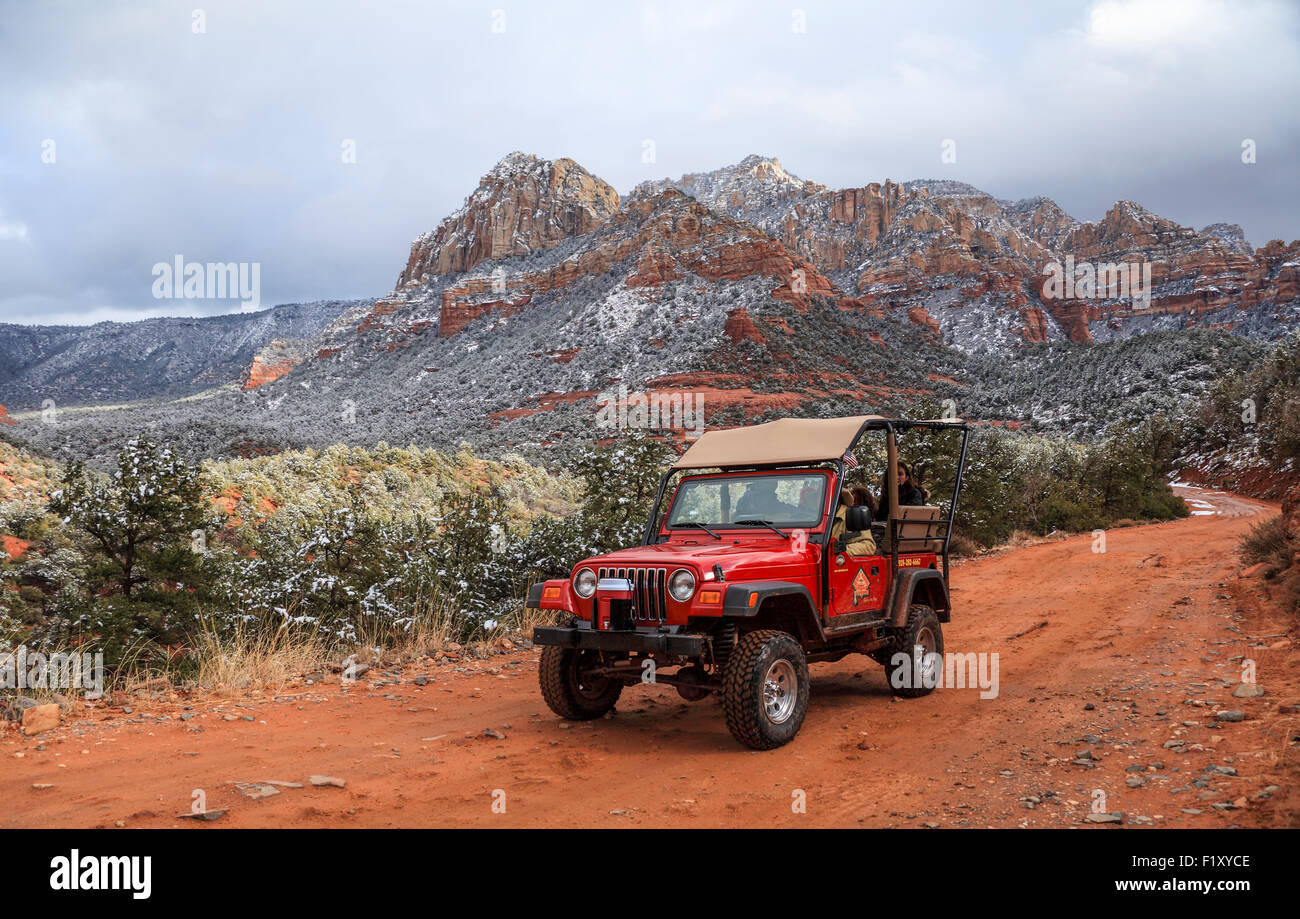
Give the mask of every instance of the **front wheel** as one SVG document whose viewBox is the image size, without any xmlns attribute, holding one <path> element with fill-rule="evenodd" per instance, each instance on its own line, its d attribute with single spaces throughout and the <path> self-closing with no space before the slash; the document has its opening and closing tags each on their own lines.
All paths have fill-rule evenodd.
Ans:
<svg viewBox="0 0 1300 919">
<path fill-rule="evenodd" d="M 774 630 L 759 630 L 742 635 L 729 657 L 723 678 L 723 703 L 727 727 L 738 742 L 755 749 L 771 749 L 788 743 L 797 734 L 805 717 L 809 696 L 809 672 L 805 655 L 798 641 L 790 634 Z"/>
<path fill-rule="evenodd" d="M 554 646 L 545 646 L 542 650 L 539 668 L 539 682 L 544 700 L 553 712 L 563 718 L 574 720 L 592 720 L 602 716 L 614 708 L 623 688 L 621 681 L 592 675 L 589 670 L 604 664 L 599 652 Z"/>
<path fill-rule="evenodd" d="M 929 694 L 938 684 L 943 669 L 943 636 L 938 618 L 930 607 L 917 604 L 910 608 L 907 622 L 891 651 L 886 667 L 889 683 L 896 695 L 905 698 L 914 698 Z"/>
</svg>

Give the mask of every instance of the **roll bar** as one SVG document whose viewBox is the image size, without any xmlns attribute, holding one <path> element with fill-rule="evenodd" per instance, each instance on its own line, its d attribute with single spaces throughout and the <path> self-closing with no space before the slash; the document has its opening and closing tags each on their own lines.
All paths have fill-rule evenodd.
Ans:
<svg viewBox="0 0 1300 919">
<path fill-rule="evenodd" d="M 864 422 L 850 444 L 851 451 L 867 431 L 884 429 L 887 439 L 886 487 L 889 493 L 891 513 L 887 525 L 889 529 L 893 574 L 897 574 L 898 542 L 923 541 L 934 537 L 900 537 L 897 531 L 900 518 L 896 517 L 898 507 L 896 433 L 912 429 L 943 430 L 961 430 L 962 437 L 948 517 L 935 521 L 944 526 L 942 557 L 945 581 L 949 572 L 949 548 L 958 505 L 971 429 L 969 423 L 959 419 L 914 420 L 873 417 Z M 649 546 L 657 535 L 662 502 L 670 480 L 675 474 L 691 470 L 669 469 L 661 478 L 653 506 L 643 534 L 642 545 Z M 786 468 L 811 468 L 811 463 L 727 467 L 734 470 L 774 470 Z M 843 459 L 834 462 L 834 482 L 833 495 L 838 493 L 844 478 Z M 829 552 L 830 526 L 824 534 L 825 547 Z"/>
</svg>

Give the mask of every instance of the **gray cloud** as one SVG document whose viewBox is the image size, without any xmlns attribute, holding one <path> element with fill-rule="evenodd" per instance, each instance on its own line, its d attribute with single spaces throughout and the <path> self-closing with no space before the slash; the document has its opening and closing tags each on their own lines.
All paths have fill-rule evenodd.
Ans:
<svg viewBox="0 0 1300 919">
<path fill-rule="evenodd" d="M 482 4 L 309 2 L 280 4 L 191 0 L 187 2 L 7 5 L 0 34 L 0 321 L 67 322 L 237 310 L 238 303 L 153 300 L 150 268 L 179 254 L 196 261 L 259 261 L 263 303 L 384 294 L 392 287 L 411 240 L 455 208 L 496 160 L 513 149 L 573 158 L 626 192 L 639 181 L 723 166 L 753 152 L 778 155 L 789 170 L 833 186 L 924 177 L 959 178 L 1007 199 L 1045 193 L 1081 219 L 1098 219 L 1115 199 L 1130 198 L 1184 224 L 1240 222 L 1252 244 L 1299 236 L 1300 175 L 1294 167 L 1300 127 L 1300 16 L 1289 2 L 1218 3 L 1211 0 L 1110 0 L 1054 4 L 888 4 L 685 2 L 628 4 L 494 1 Z M 1241 142 L 1257 143 L 1258 163 L 1242 165 Z M 956 141 L 957 163 L 939 161 L 944 139 Z M 206 32 L 193 33 L 192 10 L 202 2 Z M 356 142 L 356 164 L 340 161 L 345 138 Z M 53 165 L 40 159 L 47 138 L 57 144 Z M 646 140 L 654 142 L 654 163 L 642 161 Z"/>
</svg>

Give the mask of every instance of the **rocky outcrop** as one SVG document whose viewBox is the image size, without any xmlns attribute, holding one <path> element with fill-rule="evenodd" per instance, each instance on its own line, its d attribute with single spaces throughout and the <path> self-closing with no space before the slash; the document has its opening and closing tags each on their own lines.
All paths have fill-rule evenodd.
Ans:
<svg viewBox="0 0 1300 919">
<path fill-rule="evenodd" d="M 1295 300 L 1300 294 L 1300 239 L 1287 244 L 1279 240 L 1273 240 L 1255 252 L 1255 266 L 1259 273 L 1258 300 L 1279 302 Z"/>
<path fill-rule="evenodd" d="M 1006 220 L 1026 238 L 1037 243 L 1049 252 L 1059 251 L 1063 240 L 1079 225 L 1078 221 L 1066 213 L 1050 198 L 1037 197 L 1014 202 L 1004 207 Z"/>
<path fill-rule="evenodd" d="M 306 355 L 310 342 L 279 340 L 272 340 L 260 351 L 254 357 L 242 387 L 245 390 L 255 389 L 287 374 L 301 363 Z"/>
<path fill-rule="evenodd" d="M 688 174 L 675 181 L 666 179 L 639 185 L 633 195 L 653 195 L 672 187 L 698 200 L 713 210 L 754 224 L 797 254 L 809 260 L 823 272 L 837 272 L 854 267 L 883 234 L 906 196 L 903 187 L 888 181 L 855 188 L 833 190 L 789 173 L 775 157 L 751 156 L 732 166 L 706 173 Z"/>
<path fill-rule="evenodd" d="M 1251 330 L 1280 332 L 1300 318 L 1300 298 L 1295 283 L 1298 242 L 1287 246 L 1277 240 L 1252 253 L 1238 227 L 1218 223 L 1199 232 L 1158 216 L 1132 201 L 1119 201 L 1097 224 L 1081 223 L 1061 240 L 1060 250 L 1080 264 L 1150 266 L 1149 302 L 1135 302 L 1133 298 L 1103 298 L 1069 301 L 1045 301 L 1045 305 L 1070 331 L 1071 340 L 1086 342 L 1121 337 L 1151 328 L 1221 327 L 1231 329 L 1244 324 Z"/>
<path fill-rule="evenodd" d="M 528 255 L 534 251 L 550 249 L 567 239 L 592 232 L 619 209 L 619 195 L 612 187 L 568 158 L 550 161 L 516 151 L 503 159 L 485 176 L 463 206 L 432 231 L 414 241 L 407 264 L 398 279 L 398 289 L 418 284 L 427 277 L 470 271 L 484 261 Z"/>
<path fill-rule="evenodd" d="M 733 343 L 740 343 L 746 341 L 763 343 L 765 339 L 750 315 L 747 309 L 741 307 L 729 312 L 724 327 L 725 333 Z"/>
<path fill-rule="evenodd" d="M 0 404 L 0 424 L 14 426 L 18 423 L 9 417 L 6 407 L 2 404 Z"/>
<path fill-rule="evenodd" d="M 1255 254 L 1236 225 L 1212 224 L 1199 232 L 1159 217 L 1131 202 L 1119 202 L 1097 224 L 1078 221 L 1047 197 L 1005 202 L 962 182 L 932 179 L 835 189 L 798 177 L 772 157 L 752 156 L 725 168 L 640 184 L 621 204 L 612 188 L 568 159 L 550 162 L 516 152 L 497 164 L 459 211 L 416 242 L 397 288 L 357 329 L 382 328 L 406 341 L 436 320 L 440 337 L 452 337 L 483 317 L 509 318 L 537 302 L 537 297 L 613 272 L 631 289 L 658 289 L 696 278 L 723 282 L 752 276 L 783 280 L 769 289 L 771 296 L 798 306 L 811 297 L 830 297 L 843 307 L 897 318 L 963 350 L 1007 349 L 1064 339 L 1082 342 L 1120 338 L 1150 330 L 1210 325 L 1268 337 L 1300 318 L 1300 296 L 1296 291 L 1295 247 L 1275 243 Z M 1150 265 L 1151 299 L 1049 296 L 1043 288 L 1050 269 L 1067 261 Z M 518 259 L 563 244 L 567 255 L 532 266 Z"/>
<path fill-rule="evenodd" d="M 1202 228 L 1200 232 L 1201 236 L 1218 240 L 1225 248 L 1231 251 L 1246 255 L 1252 255 L 1252 250 L 1245 238 L 1244 232 L 1238 224 L 1216 223 Z"/>
<path fill-rule="evenodd" d="M 676 187 L 714 209 L 759 226 L 868 305 L 914 320 L 920 308 L 930 319 L 920 325 L 933 330 L 948 343 L 965 349 L 1004 348 L 1065 338 L 1080 342 L 1126 337 L 1150 330 L 1208 326 L 1237 329 L 1253 335 L 1275 336 L 1300 317 L 1288 248 L 1277 242 L 1272 260 L 1252 251 L 1239 226 L 1215 223 L 1198 232 L 1159 217 L 1131 202 L 1120 202 L 1095 224 L 1077 221 L 1047 197 L 1005 202 L 962 182 L 929 179 L 834 190 L 795 177 L 772 158 L 750 157 L 736 165 L 648 184 L 655 188 Z M 1152 273 L 1152 301 L 1135 305 L 1132 298 L 1044 297 L 1042 284 L 1049 264 L 1063 265 L 1067 257 L 1077 262 L 1150 264 Z"/>
<path fill-rule="evenodd" d="M 815 266 L 752 226 L 721 215 L 673 188 L 657 192 L 645 187 L 563 261 L 532 271 L 506 272 L 501 266 L 489 274 L 462 277 L 441 290 L 439 334 L 445 338 L 461 332 L 469 323 L 486 315 L 510 316 L 527 307 L 538 294 L 556 292 L 593 276 L 616 275 L 628 289 L 653 288 L 691 278 L 720 282 L 757 278 L 766 280 L 771 297 L 802 308 L 814 297 L 841 299 L 842 293 Z"/>
<path fill-rule="evenodd" d="M 913 324 L 926 329 L 936 336 L 941 332 L 937 322 L 932 319 L 924 307 L 917 306 L 908 308 L 908 318 Z"/>
<path fill-rule="evenodd" d="M 890 181 L 836 190 L 792 176 L 771 159 L 751 156 L 739 164 L 710 173 L 689 175 L 671 184 L 713 208 L 760 227 L 794 253 L 806 258 L 841 288 L 856 294 L 855 302 L 871 310 L 898 311 L 900 319 L 915 318 L 914 308 L 929 312 L 936 290 L 948 308 L 920 326 L 951 341 L 959 336 L 950 310 L 962 301 L 977 301 L 980 316 L 993 311 L 1006 329 L 1004 337 L 1020 341 L 1041 341 L 1062 336 L 1058 326 L 1030 299 L 1024 284 L 1051 254 L 1034 232 L 1053 239 L 1077 224 L 1048 199 L 1034 199 L 1011 210 L 982 191 L 961 183 L 932 180 L 903 184 Z M 737 192 L 748 184 L 748 196 Z"/>
<path fill-rule="evenodd" d="M 1287 490 L 1281 504 L 1281 515 L 1283 534 L 1286 541 L 1293 569 L 1300 570 L 1300 484 L 1296 484 Z M 1295 577 L 1294 570 L 1291 577 Z"/>
<path fill-rule="evenodd" d="M 461 288 L 456 291 L 445 291 L 443 295 L 444 303 L 439 324 L 440 334 L 445 337 L 456 334 L 471 322 L 484 316 L 495 314 L 504 317 L 508 317 L 517 313 L 529 304 L 532 298 L 531 293 L 522 293 L 512 299 L 501 299 L 475 300 L 471 291 Z"/>
<path fill-rule="evenodd" d="M 19 538 L 9 534 L 0 534 L 0 549 L 5 555 L 9 561 L 14 561 L 21 557 L 31 546 L 30 542 Z"/>
</svg>

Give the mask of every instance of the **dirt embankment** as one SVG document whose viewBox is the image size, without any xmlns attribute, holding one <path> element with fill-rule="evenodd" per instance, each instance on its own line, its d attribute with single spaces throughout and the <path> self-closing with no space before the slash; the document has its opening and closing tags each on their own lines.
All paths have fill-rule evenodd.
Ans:
<svg viewBox="0 0 1300 919">
<path fill-rule="evenodd" d="M 1204 489 L 1217 489 L 1266 501 L 1280 501 L 1300 486 L 1300 470 L 1273 467 L 1268 465 L 1248 466 L 1236 466 L 1226 463 L 1206 463 L 1203 468 L 1189 467 L 1180 471 L 1177 476 L 1181 482 Z"/>
<path fill-rule="evenodd" d="M 955 617 L 945 631 L 948 650 L 999 655 L 997 695 L 983 699 L 978 689 L 942 689 L 918 700 L 893 700 L 881 668 L 862 656 L 813 667 L 812 701 L 802 733 L 787 747 L 757 754 L 730 739 L 715 698 L 688 705 L 665 686 L 628 689 L 613 716 L 593 723 L 565 724 L 546 710 L 537 690 L 535 652 L 368 674 L 355 686 L 297 684 L 277 696 L 174 704 L 144 699 L 90 709 L 54 731 L 26 739 L 11 730 L 0 739 L 0 826 L 534 826 L 1095 826 L 1276 826 L 1297 824 L 1300 747 L 1300 643 L 1295 616 L 1269 597 L 1270 581 L 1239 578 L 1236 539 L 1276 506 L 1213 492 L 1196 492 L 1204 512 L 1182 521 L 1110 531 L 1102 554 L 1088 536 L 1053 541 L 963 563 L 953 570 Z M 196 792 L 225 815 L 210 824 L 183 819 Z M 1253 661 L 1262 695 L 1238 697 L 1245 662 Z M 310 775 L 338 777 L 345 787 L 312 785 Z M 237 786 L 268 781 L 295 783 L 257 791 Z"/>
</svg>

